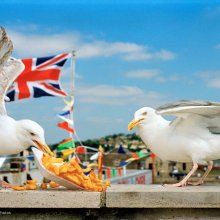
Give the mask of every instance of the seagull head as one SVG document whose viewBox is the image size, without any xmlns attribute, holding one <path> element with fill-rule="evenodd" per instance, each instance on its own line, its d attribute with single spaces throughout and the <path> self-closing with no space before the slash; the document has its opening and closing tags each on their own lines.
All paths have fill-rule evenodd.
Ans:
<svg viewBox="0 0 220 220">
<path fill-rule="evenodd" d="M 19 120 L 21 121 L 17 121 L 17 127 L 18 129 L 17 134 L 20 141 L 23 146 L 23 147 L 27 148 L 31 146 L 35 146 L 36 147 L 40 150 L 52 156 L 53 154 L 48 146 L 45 141 L 44 132 L 43 128 L 37 123 L 31 120 Z"/>
<path fill-rule="evenodd" d="M 128 131 L 129 131 L 138 126 L 141 126 L 145 124 L 149 123 L 153 121 L 156 115 L 155 112 L 156 111 L 152 108 L 148 107 L 144 107 L 136 111 L 134 115 L 134 119 L 128 124 Z"/>
</svg>

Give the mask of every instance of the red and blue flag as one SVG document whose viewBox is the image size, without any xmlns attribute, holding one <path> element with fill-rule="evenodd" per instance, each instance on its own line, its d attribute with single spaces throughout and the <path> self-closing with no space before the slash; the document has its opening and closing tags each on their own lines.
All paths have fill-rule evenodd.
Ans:
<svg viewBox="0 0 220 220">
<path fill-rule="evenodd" d="M 58 96 L 63 97 L 68 95 L 62 88 L 60 82 L 60 74 L 63 67 L 68 58 L 71 56 L 71 53 L 65 53 L 54 56 L 37 58 L 22 59 L 21 61 L 24 63 L 25 67 L 24 71 L 20 74 L 14 82 L 9 88 L 7 92 L 7 96 L 9 97 L 11 101 L 19 100 L 29 98 L 36 98 L 44 96 Z"/>
</svg>

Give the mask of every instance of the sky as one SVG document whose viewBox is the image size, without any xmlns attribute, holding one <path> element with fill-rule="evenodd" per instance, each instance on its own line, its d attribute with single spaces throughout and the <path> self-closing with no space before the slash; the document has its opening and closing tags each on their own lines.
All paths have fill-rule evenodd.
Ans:
<svg viewBox="0 0 220 220">
<path fill-rule="evenodd" d="M 5 28 L 13 42 L 14 46 L 13 56 L 17 58 L 23 58 L 42 57 L 76 50 L 76 58 L 74 87 L 75 103 L 74 116 L 75 128 L 80 139 L 96 138 L 115 133 L 127 133 L 127 125 L 132 118 L 135 111 L 140 108 L 146 106 L 155 108 L 167 103 L 182 99 L 220 101 L 220 1 L 125 1 L 96 0 L 70 1 L 30 1 L 2 0 L 0 6 L 0 25 Z M 60 121 L 56 114 L 61 113 L 64 106 L 63 98 L 55 97 L 44 97 L 36 99 L 30 99 L 7 103 L 6 107 L 9 115 L 17 119 L 29 118 L 38 122 L 45 130 L 46 139 L 49 144 L 56 143 L 70 135 L 55 126 Z M 67 62 L 61 75 L 61 83 L 65 91 L 70 92 L 71 79 L 71 63 Z"/>
</svg>

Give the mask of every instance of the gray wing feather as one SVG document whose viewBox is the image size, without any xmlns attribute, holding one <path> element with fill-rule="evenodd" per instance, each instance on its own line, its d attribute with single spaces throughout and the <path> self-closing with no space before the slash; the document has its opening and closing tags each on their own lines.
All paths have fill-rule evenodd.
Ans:
<svg viewBox="0 0 220 220">
<path fill-rule="evenodd" d="M 204 121 L 206 122 L 207 128 L 211 133 L 216 134 L 220 134 L 220 103 L 216 102 L 204 101 L 195 100 L 197 101 L 185 100 L 182 100 L 161 106 L 160 107 L 156 109 L 156 113 L 161 115 L 165 114 L 174 115 L 177 117 L 170 124 L 170 126 L 180 126 L 186 117 L 187 118 L 189 119 L 191 117 L 193 121 L 193 119 L 192 115 L 196 115 L 201 116 Z"/>
<path fill-rule="evenodd" d="M 12 52 L 13 48 L 12 42 L 11 41 L 8 37 L 4 29 L 5 28 L 0 27 L 0 115 L 2 115 L 6 114 L 5 104 L 5 100 L 4 102 L 6 92 L 9 87 L 20 73 L 24 70 L 24 65 L 21 61 L 17 60 L 8 60 Z"/>
<path fill-rule="evenodd" d="M 9 39 L 5 30 L 3 27 L 0 27 L 0 66 L 3 66 L 5 62 L 7 62 L 13 50 L 13 45 L 11 40 Z"/>
<path fill-rule="evenodd" d="M 190 113 L 195 114 L 202 115 L 200 116 L 214 117 L 219 114 L 220 114 L 220 103 L 216 102 L 203 101 L 195 100 L 197 101 L 185 100 L 181 100 L 179 101 L 178 101 L 161 106 L 160 107 L 156 109 L 156 113 L 161 115 L 162 114 L 167 114 L 179 116 L 179 115 L 190 114 Z"/>
</svg>

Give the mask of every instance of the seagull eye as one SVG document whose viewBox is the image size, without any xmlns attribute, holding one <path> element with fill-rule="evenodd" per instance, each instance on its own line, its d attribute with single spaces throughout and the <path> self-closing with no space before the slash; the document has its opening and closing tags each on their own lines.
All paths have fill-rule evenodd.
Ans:
<svg viewBox="0 0 220 220">
<path fill-rule="evenodd" d="M 29 133 L 33 136 L 35 136 L 35 134 L 33 132 Z"/>
<path fill-rule="evenodd" d="M 147 112 L 143 112 L 142 115 L 145 116 L 147 115 Z"/>
</svg>

